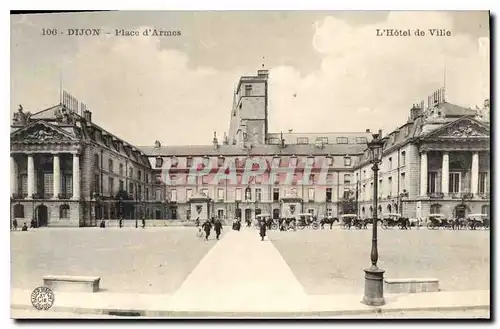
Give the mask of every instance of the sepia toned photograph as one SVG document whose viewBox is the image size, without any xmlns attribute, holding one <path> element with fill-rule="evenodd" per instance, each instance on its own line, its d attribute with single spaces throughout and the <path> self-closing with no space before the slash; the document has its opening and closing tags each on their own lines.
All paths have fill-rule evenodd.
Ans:
<svg viewBox="0 0 500 329">
<path fill-rule="evenodd" d="M 490 319 L 491 222 L 490 89 L 490 11 L 98 11 L 94 12 L 10 13 L 10 315 L 12 319 L 237 319 Z"/>
</svg>

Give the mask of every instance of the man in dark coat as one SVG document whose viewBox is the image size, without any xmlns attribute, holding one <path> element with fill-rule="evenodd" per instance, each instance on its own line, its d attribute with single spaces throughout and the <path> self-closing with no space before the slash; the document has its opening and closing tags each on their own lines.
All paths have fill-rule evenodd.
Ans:
<svg viewBox="0 0 500 329">
<path fill-rule="evenodd" d="M 205 239 L 208 240 L 210 234 L 211 228 L 212 224 L 211 226 L 210 220 L 207 219 L 202 225 L 203 230 L 204 228 L 205 234 Z"/>
<path fill-rule="evenodd" d="M 267 228 L 265 220 L 262 220 L 260 223 L 260 231 L 261 241 L 264 241 L 264 237 L 266 236 L 266 232 Z"/>
<path fill-rule="evenodd" d="M 26 222 L 25 222 L 22 227 L 22 231 L 28 231 L 28 226 L 27 228 Z"/>
<path fill-rule="evenodd" d="M 18 223 L 16 219 L 14 218 L 13 222 L 13 226 L 14 230 L 17 230 L 18 226 Z"/>
<path fill-rule="evenodd" d="M 221 233 L 222 228 L 222 224 L 218 218 L 216 221 L 215 219 L 214 225 L 214 229 L 216 234 L 216 238 L 218 241 Z"/>
</svg>

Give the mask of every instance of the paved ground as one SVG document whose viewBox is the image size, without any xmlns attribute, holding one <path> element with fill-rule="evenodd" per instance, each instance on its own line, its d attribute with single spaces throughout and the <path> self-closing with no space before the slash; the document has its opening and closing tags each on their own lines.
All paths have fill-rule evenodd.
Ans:
<svg viewBox="0 0 500 329">
<path fill-rule="evenodd" d="M 389 230 L 379 230 L 379 266 L 386 270 L 386 277 L 392 278 L 427 277 L 439 278 L 441 290 L 489 290 L 490 243 L 489 231 L 472 231 L 430 230 L 424 229 L 403 231 L 397 229 Z M 270 240 L 277 248 L 308 294 L 329 294 L 362 292 L 364 287 L 364 273 L 361 269 L 370 266 L 371 230 L 344 230 L 335 226 L 333 230 L 308 230 L 292 232 L 268 231 Z"/>
<path fill-rule="evenodd" d="M 170 228 L 149 228 L 145 229 L 125 228 L 121 229 L 117 228 L 42 229 L 25 232 L 11 232 L 11 271 L 13 288 L 32 289 L 42 284 L 42 277 L 48 274 L 93 275 L 102 277 L 101 287 L 111 292 L 164 293 L 172 293 L 178 288 L 203 257 L 218 242 L 213 239 L 207 242 L 196 237 L 196 228 L 174 227 Z"/>
</svg>

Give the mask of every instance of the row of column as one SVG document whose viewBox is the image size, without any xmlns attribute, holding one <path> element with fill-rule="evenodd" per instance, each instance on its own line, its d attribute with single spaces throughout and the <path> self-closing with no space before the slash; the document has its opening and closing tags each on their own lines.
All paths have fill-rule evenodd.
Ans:
<svg viewBox="0 0 500 329">
<path fill-rule="evenodd" d="M 421 161 L 420 166 L 420 196 L 427 196 L 428 184 L 428 158 L 426 152 L 422 152 L 420 157 Z M 478 194 L 479 176 L 479 155 L 477 151 L 472 154 L 471 179 L 471 194 Z M 442 172 L 441 191 L 444 193 L 448 193 L 449 189 L 449 152 L 443 152 L 442 161 Z"/>
<path fill-rule="evenodd" d="M 76 200 L 80 198 L 80 169 L 79 154 L 73 154 L 72 182 L 73 190 L 73 196 L 72 198 Z M 27 154 L 27 190 L 28 198 L 32 198 L 33 193 L 35 193 L 35 171 L 33 154 Z M 59 154 L 54 154 L 53 157 L 53 198 L 57 199 L 60 193 L 61 181 L 60 158 Z M 11 193 L 18 193 L 18 167 L 13 156 L 11 156 Z"/>
</svg>

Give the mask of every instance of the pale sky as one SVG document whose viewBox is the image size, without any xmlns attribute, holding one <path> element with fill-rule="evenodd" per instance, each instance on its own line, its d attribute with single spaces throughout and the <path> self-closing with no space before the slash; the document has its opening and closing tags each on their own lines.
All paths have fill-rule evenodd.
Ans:
<svg viewBox="0 0 500 329">
<path fill-rule="evenodd" d="M 291 12 L 161 12 L 143 11 L 11 16 L 11 113 L 21 104 L 28 111 L 35 112 L 59 103 L 60 76 L 62 71 L 63 88 L 85 103 L 92 112 L 94 122 L 134 145 L 151 145 L 158 139 L 165 145 L 210 144 L 215 130 L 220 137 L 228 130 L 233 91 L 239 76 L 255 74 L 263 62 L 270 71 L 269 99 L 270 131 L 323 132 L 363 131 L 367 128 L 389 132 L 406 121 L 411 105 L 422 100 L 443 85 L 446 65 L 447 101 L 464 106 L 482 105 L 489 96 L 489 12 Z M 112 33 L 117 29 L 143 30 L 149 28 L 182 31 L 180 37 L 120 37 L 104 35 L 98 37 L 42 36 L 41 29 L 55 28 L 65 32 L 69 28 L 99 28 Z M 425 30 L 427 36 L 379 37 L 376 29 Z M 452 32 L 452 37 L 431 37 L 427 29 L 445 29 Z"/>
</svg>

